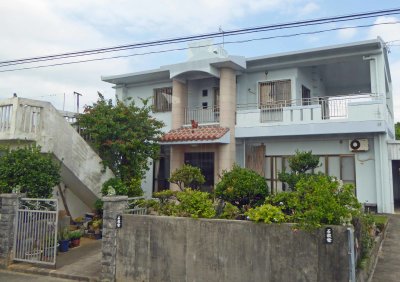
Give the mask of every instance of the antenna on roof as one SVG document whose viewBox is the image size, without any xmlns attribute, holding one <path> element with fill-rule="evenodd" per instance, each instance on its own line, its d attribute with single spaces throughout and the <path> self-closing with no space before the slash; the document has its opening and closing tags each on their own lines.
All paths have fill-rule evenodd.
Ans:
<svg viewBox="0 0 400 282">
<path fill-rule="evenodd" d="M 223 43 L 222 44 L 224 48 L 224 31 L 220 25 L 219 28 L 219 32 L 222 33 Z"/>
</svg>

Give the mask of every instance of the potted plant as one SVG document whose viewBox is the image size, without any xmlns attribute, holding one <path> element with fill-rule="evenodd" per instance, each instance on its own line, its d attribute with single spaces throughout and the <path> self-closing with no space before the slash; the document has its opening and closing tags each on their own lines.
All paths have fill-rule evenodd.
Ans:
<svg viewBox="0 0 400 282">
<path fill-rule="evenodd" d="M 70 236 L 70 232 L 69 232 L 67 227 L 61 232 L 60 236 L 59 245 L 59 251 L 62 252 L 67 252 L 69 250 Z"/>
<path fill-rule="evenodd" d="M 101 233 L 102 225 L 102 219 L 95 219 L 97 220 L 93 220 L 92 225 L 92 229 L 93 227 L 95 239 L 101 239 L 102 237 L 102 231 Z"/>
<path fill-rule="evenodd" d="M 80 245 L 80 239 L 82 236 L 82 232 L 80 230 L 76 230 L 70 233 L 71 244 L 71 247 L 76 247 Z"/>
</svg>

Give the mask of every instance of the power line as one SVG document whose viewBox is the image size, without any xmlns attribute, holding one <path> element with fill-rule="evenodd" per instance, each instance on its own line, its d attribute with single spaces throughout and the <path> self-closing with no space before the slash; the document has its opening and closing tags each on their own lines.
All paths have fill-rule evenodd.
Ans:
<svg viewBox="0 0 400 282">
<path fill-rule="evenodd" d="M 394 8 L 392 9 L 380 10 L 361 13 L 342 15 L 330 17 L 283 23 L 238 29 L 190 36 L 179 37 L 152 41 L 130 44 L 87 50 L 63 53 L 61 54 L 50 55 L 19 59 L 0 61 L 0 67 L 44 61 L 70 58 L 73 57 L 87 56 L 110 52 L 114 52 L 140 48 L 151 47 L 176 43 L 182 43 L 196 40 L 205 39 L 234 36 L 251 33 L 285 29 L 326 24 L 346 21 L 350 21 L 376 17 L 381 16 L 395 15 L 400 14 L 400 8 Z"/>
<path fill-rule="evenodd" d="M 153 51 L 123 55 L 90 59 L 58 63 L 43 65 L 29 67 L 25 67 L 12 69 L 0 70 L 0 73 L 4 72 L 8 72 L 24 70 L 35 69 L 65 65 L 75 64 L 88 62 L 99 61 L 139 56 L 154 54 L 164 53 L 176 51 L 181 51 L 189 49 L 189 47 L 180 47 L 182 48 L 177 48 L 162 50 Z M 277 35 L 266 37 L 262 37 L 247 39 L 232 41 L 225 41 L 224 44 L 239 44 L 251 42 L 256 41 L 267 40 L 279 38 L 286 38 L 304 35 L 316 34 L 328 32 L 333 31 L 349 29 L 358 28 L 363 28 L 381 25 L 398 24 L 400 21 L 396 21 L 392 22 L 389 22 L 370 24 L 353 26 L 341 27 L 305 32 L 301 32 L 289 34 L 281 35 Z M 206 44 L 194 47 L 190 48 L 200 48 L 213 46 L 215 44 Z M 400 40 L 396 40 L 390 41 L 384 43 L 399 41 Z M 395 45 L 389 45 L 392 46 L 397 46 Z"/>
</svg>

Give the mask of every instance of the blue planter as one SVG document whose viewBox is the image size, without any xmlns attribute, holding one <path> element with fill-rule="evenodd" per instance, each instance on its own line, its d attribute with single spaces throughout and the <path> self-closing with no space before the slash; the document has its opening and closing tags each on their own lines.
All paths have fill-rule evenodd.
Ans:
<svg viewBox="0 0 400 282">
<path fill-rule="evenodd" d="M 69 242 L 71 241 L 67 240 L 60 240 L 59 243 L 59 251 L 62 252 L 67 252 L 69 249 Z"/>
</svg>

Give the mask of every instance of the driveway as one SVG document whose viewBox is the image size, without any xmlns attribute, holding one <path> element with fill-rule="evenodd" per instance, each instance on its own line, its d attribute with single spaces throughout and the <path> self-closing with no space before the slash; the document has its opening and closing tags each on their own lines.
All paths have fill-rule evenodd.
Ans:
<svg viewBox="0 0 400 282">
<path fill-rule="evenodd" d="M 23 282 L 27 281 L 32 282 L 68 282 L 73 281 L 75 280 L 64 279 L 46 276 L 37 275 L 21 273 L 12 272 L 8 271 L 0 270 L 0 282 Z"/>
</svg>

